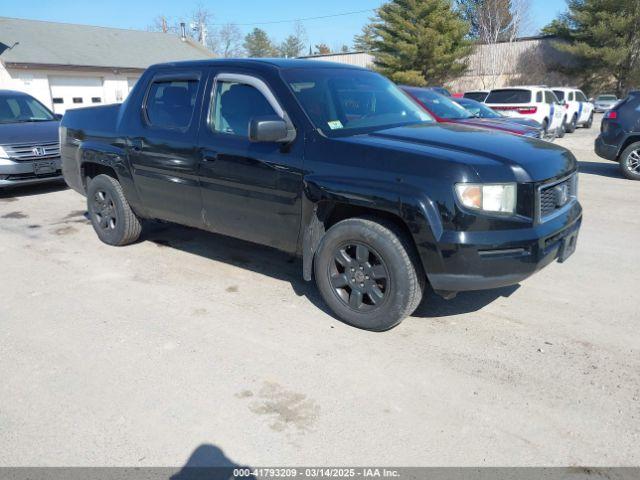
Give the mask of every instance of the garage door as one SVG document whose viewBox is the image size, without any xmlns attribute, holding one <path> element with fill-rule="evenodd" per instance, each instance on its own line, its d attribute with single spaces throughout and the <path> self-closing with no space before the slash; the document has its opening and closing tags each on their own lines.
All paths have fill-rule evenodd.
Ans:
<svg viewBox="0 0 640 480">
<path fill-rule="evenodd" d="M 49 79 L 54 112 L 62 114 L 68 109 L 90 106 L 100 104 L 104 102 L 104 94 L 103 79 L 99 77 L 50 76 Z"/>
</svg>

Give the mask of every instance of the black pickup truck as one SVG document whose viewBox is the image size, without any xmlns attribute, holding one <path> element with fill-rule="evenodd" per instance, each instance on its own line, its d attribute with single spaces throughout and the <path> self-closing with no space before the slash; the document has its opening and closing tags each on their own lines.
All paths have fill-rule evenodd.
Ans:
<svg viewBox="0 0 640 480">
<path fill-rule="evenodd" d="M 571 152 L 547 142 L 462 126 L 440 125 L 384 76 L 355 67 L 315 61 L 245 59 L 172 63 L 149 67 L 123 104 L 67 111 L 61 126 L 63 174 L 69 186 L 87 197 L 89 215 L 99 238 L 110 245 L 125 245 L 138 240 L 144 219 L 162 219 L 266 245 L 301 256 L 304 279 L 314 278 L 325 301 L 340 319 L 369 330 L 388 330 L 416 310 L 428 281 L 435 292 L 449 299 L 461 291 L 493 288 L 518 283 L 554 260 L 564 261 L 574 251 L 583 213 L 577 198 L 577 163 Z"/>
</svg>

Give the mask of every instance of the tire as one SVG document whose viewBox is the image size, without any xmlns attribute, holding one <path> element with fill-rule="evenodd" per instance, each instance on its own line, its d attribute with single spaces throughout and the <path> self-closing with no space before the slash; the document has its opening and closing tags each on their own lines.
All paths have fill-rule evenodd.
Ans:
<svg viewBox="0 0 640 480">
<path fill-rule="evenodd" d="M 92 179 L 89 183 L 87 190 L 87 208 L 91 222 L 100 240 L 109 245 L 116 246 L 123 246 L 135 242 L 140 236 L 142 229 L 140 220 L 132 210 L 124 195 L 121 185 L 115 178 L 102 174 Z"/>
<path fill-rule="evenodd" d="M 640 180 L 640 142 L 635 142 L 627 147 L 620 156 L 620 165 L 623 175 L 630 180 Z"/>
<path fill-rule="evenodd" d="M 592 112 L 588 120 L 584 125 L 584 128 L 587 129 L 591 129 L 593 124 L 594 119 L 594 115 Z"/>
<path fill-rule="evenodd" d="M 563 119 L 563 121 L 559 127 L 557 127 L 556 132 L 556 137 L 558 138 L 562 138 L 565 136 L 566 132 L 566 125 Z"/>
<path fill-rule="evenodd" d="M 391 222 L 371 217 L 345 219 L 332 226 L 323 237 L 314 259 L 314 274 L 317 286 L 325 302 L 341 321 L 356 327 L 372 331 L 385 331 L 391 329 L 416 310 L 421 301 L 424 291 L 426 278 L 412 242 L 403 231 Z"/>
<path fill-rule="evenodd" d="M 542 127 L 544 134 L 545 137 L 549 135 L 548 134 L 549 123 L 547 119 L 544 119 L 542 123 Z"/>
<path fill-rule="evenodd" d="M 571 122 L 566 126 L 566 132 L 569 133 L 574 133 L 577 128 L 577 117 L 575 114 L 572 118 Z"/>
</svg>

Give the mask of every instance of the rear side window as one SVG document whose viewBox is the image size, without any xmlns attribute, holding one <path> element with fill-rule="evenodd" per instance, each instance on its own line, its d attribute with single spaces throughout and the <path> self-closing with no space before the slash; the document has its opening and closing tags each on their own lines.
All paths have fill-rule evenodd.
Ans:
<svg viewBox="0 0 640 480">
<path fill-rule="evenodd" d="M 149 90 L 146 103 L 146 112 L 148 120 L 151 125 L 163 128 L 177 129 L 189 127 L 195 109 L 195 105 L 199 82 L 195 79 L 184 80 L 154 81 Z"/>
<path fill-rule="evenodd" d="M 485 103 L 502 104 L 525 104 L 531 102 L 531 93 L 529 90 L 515 89 L 502 89 L 498 90 L 493 90 L 488 96 Z"/>
</svg>

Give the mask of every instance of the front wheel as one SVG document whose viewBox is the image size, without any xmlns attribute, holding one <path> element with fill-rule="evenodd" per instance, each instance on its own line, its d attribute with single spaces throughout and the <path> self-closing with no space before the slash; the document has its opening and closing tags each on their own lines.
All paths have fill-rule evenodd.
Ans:
<svg viewBox="0 0 640 480">
<path fill-rule="evenodd" d="M 90 181 L 87 190 L 87 208 L 91 222 L 100 240 L 107 244 L 115 246 L 121 246 L 133 243 L 139 238 L 142 229 L 140 221 L 129 205 L 119 182 L 115 179 L 107 175 L 98 175 Z"/>
<path fill-rule="evenodd" d="M 410 239 L 401 229 L 391 222 L 373 218 L 350 218 L 337 223 L 329 229 L 323 238 L 314 259 L 314 272 L 316 283 L 324 300 L 334 313 L 343 321 L 359 328 L 375 331 L 385 331 L 397 325 L 407 316 L 413 313 L 422 299 L 426 279 Z"/>
<path fill-rule="evenodd" d="M 556 134 L 557 138 L 563 138 L 567 132 L 566 125 L 564 121 L 564 119 L 561 124 L 556 130 Z"/>
<path fill-rule="evenodd" d="M 624 150 L 620 157 L 620 164 L 623 175 L 627 178 L 633 180 L 640 180 L 640 141 L 632 144 Z"/>
</svg>

